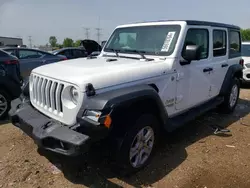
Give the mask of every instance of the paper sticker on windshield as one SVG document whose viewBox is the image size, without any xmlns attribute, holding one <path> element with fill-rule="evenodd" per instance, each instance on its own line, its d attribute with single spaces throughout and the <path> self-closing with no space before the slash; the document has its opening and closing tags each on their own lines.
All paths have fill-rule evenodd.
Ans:
<svg viewBox="0 0 250 188">
<path fill-rule="evenodd" d="M 167 35 L 161 50 L 163 52 L 168 52 L 173 39 L 175 35 L 175 32 L 169 32 Z"/>
</svg>

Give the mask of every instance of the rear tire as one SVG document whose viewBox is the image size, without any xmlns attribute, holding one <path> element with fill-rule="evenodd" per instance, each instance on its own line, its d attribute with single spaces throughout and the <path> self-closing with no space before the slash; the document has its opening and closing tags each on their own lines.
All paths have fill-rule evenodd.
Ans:
<svg viewBox="0 0 250 188">
<path fill-rule="evenodd" d="M 233 112 L 238 102 L 240 91 L 240 83 L 239 79 L 235 78 L 233 78 L 231 84 L 227 93 L 226 93 L 224 97 L 224 101 L 219 107 L 219 108 L 222 113 L 226 113 L 228 114 Z"/>
<path fill-rule="evenodd" d="M 130 173 L 134 173 L 140 170 L 148 165 L 155 151 L 158 142 L 158 138 L 159 134 L 158 135 L 159 122 L 156 116 L 152 114 L 141 114 L 134 122 L 130 129 L 125 136 L 121 147 L 118 151 L 117 160 L 118 165 L 122 168 L 122 175 L 129 175 Z"/>
<path fill-rule="evenodd" d="M 11 99 L 10 95 L 5 91 L 4 90 L 0 90 L 0 120 L 1 120 L 5 119 L 10 109 L 10 105 Z"/>
</svg>

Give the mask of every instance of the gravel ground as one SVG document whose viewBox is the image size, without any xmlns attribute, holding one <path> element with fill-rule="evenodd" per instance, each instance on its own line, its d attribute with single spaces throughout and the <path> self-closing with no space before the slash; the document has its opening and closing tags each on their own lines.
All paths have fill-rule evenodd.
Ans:
<svg viewBox="0 0 250 188">
<path fill-rule="evenodd" d="M 122 178 L 117 177 L 116 173 L 111 169 L 111 165 L 100 155 L 101 151 L 95 150 L 84 159 L 78 159 L 70 160 L 64 157 L 38 150 L 32 140 L 18 129 L 6 122 L 0 122 L 0 188 L 4 187 L 41 188 L 51 187 L 56 188 L 69 187 L 73 188 L 82 187 L 151 187 L 174 188 L 218 188 L 249 188 L 250 186 L 250 135 L 250 116 L 248 115 L 250 111 L 250 93 L 249 89 L 242 89 L 239 103 L 235 112 L 231 115 L 224 115 L 218 114 L 214 111 L 209 113 L 170 135 L 166 136 L 151 163 L 147 168 L 130 177 Z M 221 135 L 215 135 L 214 130 L 210 127 L 214 125 L 219 125 L 223 127 L 227 127 L 232 133 Z"/>
</svg>

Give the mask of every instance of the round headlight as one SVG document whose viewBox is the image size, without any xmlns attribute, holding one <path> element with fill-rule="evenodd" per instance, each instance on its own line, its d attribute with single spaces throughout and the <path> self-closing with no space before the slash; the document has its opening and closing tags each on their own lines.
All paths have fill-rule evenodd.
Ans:
<svg viewBox="0 0 250 188">
<path fill-rule="evenodd" d="M 72 102 L 76 104 L 77 104 L 79 96 L 79 94 L 76 88 L 75 87 L 71 87 L 70 92 L 72 98 Z"/>
</svg>

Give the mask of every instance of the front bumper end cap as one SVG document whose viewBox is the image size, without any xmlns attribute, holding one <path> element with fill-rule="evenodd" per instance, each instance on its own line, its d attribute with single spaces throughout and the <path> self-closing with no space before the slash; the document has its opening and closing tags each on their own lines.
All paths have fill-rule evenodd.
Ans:
<svg viewBox="0 0 250 188">
<path fill-rule="evenodd" d="M 90 136 L 83 134 L 71 129 L 70 128 L 59 123 L 54 121 L 46 116 L 42 114 L 32 107 L 29 101 L 24 102 L 19 98 L 11 101 L 11 109 L 9 112 L 9 117 L 13 125 L 17 127 L 33 139 L 36 144 L 44 149 L 49 150 L 53 152 L 68 156 L 76 156 L 88 150 L 90 145 Z"/>
</svg>

